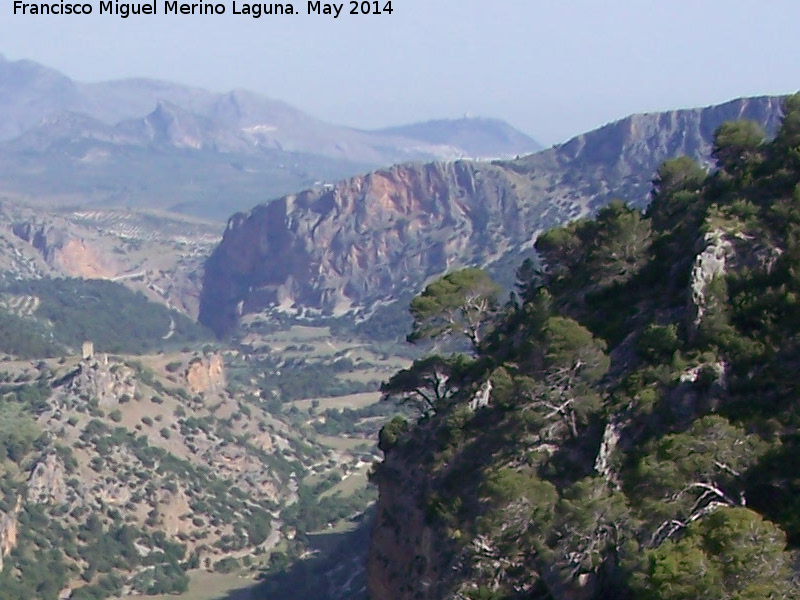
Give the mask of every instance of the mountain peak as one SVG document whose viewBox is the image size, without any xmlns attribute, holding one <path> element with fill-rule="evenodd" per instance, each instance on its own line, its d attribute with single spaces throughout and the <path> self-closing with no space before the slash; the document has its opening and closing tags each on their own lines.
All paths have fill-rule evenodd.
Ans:
<svg viewBox="0 0 800 600">
<path fill-rule="evenodd" d="M 187 148 L 200 149 L 204 144 L 204 139 L 208 138 L 201 118 L 166 100 L 159 100 L 154 110 L 144 118 L 143 122 L 145 127 L 150 134 L 151 139 L 156 142 L 164 142 L 178 148 Z"/>
<path fill-rule="evenodd" d="M 401 136 L 431 144 L 451 146 L 463 157 L 476 158 L 508 158 L 523 154 L 528 154 L 539 150 L 543 147 L 537 141 L 516 129 L 502 119 L 465 116 L 457 119 L 438 119 L 380 130 L 384 134 Z"/>
</svg>

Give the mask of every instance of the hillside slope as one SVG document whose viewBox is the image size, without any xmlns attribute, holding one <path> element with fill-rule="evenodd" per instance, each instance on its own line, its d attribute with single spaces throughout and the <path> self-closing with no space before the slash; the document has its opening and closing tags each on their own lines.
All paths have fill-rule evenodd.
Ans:
<svg viewBox="0 0 800 600">
<path fill-rule="evenodd" d="M 198 312 L 203 263 L 219 241 L 218 227 L 212 223 L 163 213 L 125 210 L 65 210 L 55 213 L 45 213 L 17 203 L 0 202 L 0 280 L 18 281 L 43 278 L 68 277 L 111 280 L 146 295 L 149 299 L 176 309 L 195 320 Z"/>
<path fill-rule="evenodd" d="M 582 219 L 542 234 L 536 244 L 546 267 L 538 274 L 526 267 L 519 271 L 518 295 L 506 305 L 477 302 L 491 288 L 473 286 L 475 273 L 427 288 L 423 299 L 412 304 L 417 332 L 481 331 L 469 354 L 420 360 L 384 384 L 384 397 L 419 407 L 418 421 L 392 420 L 379 434 L 385 457 L 373 474 L 380 491 L 368 569 L 371 598 L 426 599 L 676 600 L 686 598 L 796 598 L 799 594 L 797 562 L 800 528 L 797 516 L 798 396 L 798 270 L 800 218 L 800 94 L 786 99 L 786 115 L 773 142 L 764 142 L 764 132 L 752 121 L 724 125 L 713 138 L 717 170 L 710 174 L 686 156 L 665 162 L 655 173 L 652 202 L 645 213 L 617 201 L 603 208 L 594 219 Z M 449 310 L 459 299 L 465 311 Z"/>
</svg>

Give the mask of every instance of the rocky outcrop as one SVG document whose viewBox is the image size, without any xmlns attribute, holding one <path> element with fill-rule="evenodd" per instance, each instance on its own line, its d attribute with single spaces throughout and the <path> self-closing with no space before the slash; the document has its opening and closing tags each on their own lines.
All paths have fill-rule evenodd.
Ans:
<svg viewBox="0 0 800 600">
<path fill-rule="evenodd" d="M 21 239 L 29 243 L 42 254 L 44 259 L 50 267 L 69 276 L 88 278 L 109 278 L 117 274 L 118 267 L 111 260 L 95 247 L 84 239 L 73 236 L 66 227 L 58 227 L 51 224 L 40 224 L 30 221 L 14 225 L 13 232 Z"/>
<path fill-rule="evenodd" d="M 27 487 L 27 501 L 37 504 L 60 504 L 65 502 L 67 498 L 67 488 L 64 477 L 64 465 L 56 454 L 49 454 L 46 458 L 36 464 L 29 477 Z"/>
<path fill-rule="evenodd" d="M 220 391 L 225 386 L 225 373 L 223 357 L 219 354 L 215 354 L 208 357 L 200 358 L 192 360 L 189 364 L 185 374 L 187 386 L 193 394 L 198 394 L 216 391 Z"/>
<path fill-rule="evenodd" d="M 443 597 L 442 591 L 446 589 L 452 572 L 448 567 L 451 556 L 447 551 L 452 551 L 441 538 L 440 532 L 432 530 L 428 524 L 421 500 L 424 496 L 426 473 L 422 470 L 388 456 L 384 466 L 379 485 L 380 493 L 367 563 L 367 585 L 371 598 L 431 600 Z"/>
<path fill-rule="evenodd" d="M 403 165 L 346 180 L 334 185 L 285 197 L 231 218 L 222 241 L 206 264 L 199 319 L 221 334 L 232 330 L 242 315 L 272 308 L 301 312 L 310 310 L 332 315 L 369 308 L 374 302 L 418 291 L 427 279 L 457 266 L 486 264 L 530 246 L 539 231 L 593 211 L 615 197 L 622 197 L 642 208 L 648 202 L 653 173 L 663 160 L 685 153 L 708 165 L 714 129 L 726 120 L 751 117 L 773 132 L 780 116 L 779 98 L 740 99 L 717 107 L 633 116 L 576 138 L 563 145 L 513 161 L 489 163 L 467 162 Z"/>
<path fill-rule="evenodd" d="M 16 515 L 19 511 L 21 506 L 19 500 L 13 514 L 7 514 L 0 512 L 0 572 L 2 572 L 4 567 L 4 560 L 17 545 L 18 533 L 18 520 Z"/>
<path fill-rule="evenodd" d="M 734 254 L 733 246 L 726 238 L 722 231 L 716 230 L 706 234 L 704 238 L 704 248 L 697 256 L 692 269 L 690 282 L 691 306 L 693 317 L 692 326 L 696 329 L 714 301 L 709 295 L 709 287 L 715 279 L 724 277 L 726 273 L 726 266 Z"/>
<path fill-rule="evenodd" d="M 112 407 L 123 401 L 132 399 L 136 395 L 137 385 L 134 371 L 122 363 L 110 363 L 105 355 L 100 355 L 99 359 L 94 357 L 81 361 L 65 386 L 67 393 L 74 398 L 88 402 L 96 401 L 99 407 Z"/>
</svg>

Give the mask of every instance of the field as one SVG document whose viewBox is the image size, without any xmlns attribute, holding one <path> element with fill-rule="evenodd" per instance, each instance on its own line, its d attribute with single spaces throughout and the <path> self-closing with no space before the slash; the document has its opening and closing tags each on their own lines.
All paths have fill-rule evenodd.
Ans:
<svg viewBox="0 0 800 600">
<path fill-rule="evenodd" d="M 256 584 L 254 579 L 234 573 L 228 574 L 209 573 L 204 571 L 196 571 L 191 573 L 191 582 L 187 592 L 178 596 L 171 594 L 148 596 L 128 596 L 124 598 L 147 598 L 151 600 L 174 600 L 179 597 L 183 600 L 252 600 L 252 591 Z"/>
<path fill-rule="evenodd" d="M 301 411 L 307 412 L 311 407 L 315 400 L 319 403 L 318 408 L 321 412 L 330 409 L 342 409 L 346 408 L 355 409 L 363 408 L 379 401 L 380 393 L 376 391 L 344 395 L 344 396 L 299 400 L 288 403 L 291 406 L 295 406 Z"/>
</svg>

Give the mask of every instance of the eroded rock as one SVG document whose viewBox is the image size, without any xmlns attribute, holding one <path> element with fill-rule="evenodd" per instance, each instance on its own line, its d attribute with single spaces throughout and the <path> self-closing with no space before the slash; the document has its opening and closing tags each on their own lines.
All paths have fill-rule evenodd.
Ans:
<svg viewBox="0 0 800 600">
<path fill-rule="evenodd" d="M 113 407 L 126 399 L 130 400 L 136 395 L 137 387 L 134 371 L 122 363 L 115 362 L 109 363 L 107 355 L 99 355 L 80 362 L 75 372 L 66 384 L 66 389 L 70 394 L 88 402 L 96 400 L 99 407 Z"/>
<path fill-rule="evenodd" d="M 62 462 L 55 453 L 48 455 L 45 459 L 37 463 L 29 476 L 27 488 L 27 501 L 37 504 L 60 504 L 65 502 L 67 498 L 67 488 L 64 477 L 65 470 Z"/>
<path fill-rule="evenodd" d="M 690 288 L 691 298 L 691 307 L 693 314 L 692 326 L 697 329 L 710 308 L 713 301 L 709 295 L 709 287 L 716 278 L 722 277 L 726 274 L 729 262 L 734 256 L 733 246 L 726 238 L 723 231 L 715 230 L 704 235 L 705 248 L 697 256 L 691 274 Z"/>
<path fill-rule="evenodd" d="M 225 371 L 223 357 L 219 354 L 214 354 L 208 357 L 193 359 L 190 363 L 185 373 L 186 381 L 189 388 L 193 394 L 197 394 L 218 391 L 225 387 Z"/>
<path fill-rule="evenodd" d="M 17 545 L 18 533 L 18 520 L 15 513 L 19 511 L 19 501 L 14 514 L 5 514 L 0 511 L 0 572 L 2 572 L 4 565 L 4 560 Z"/>
</svg>

